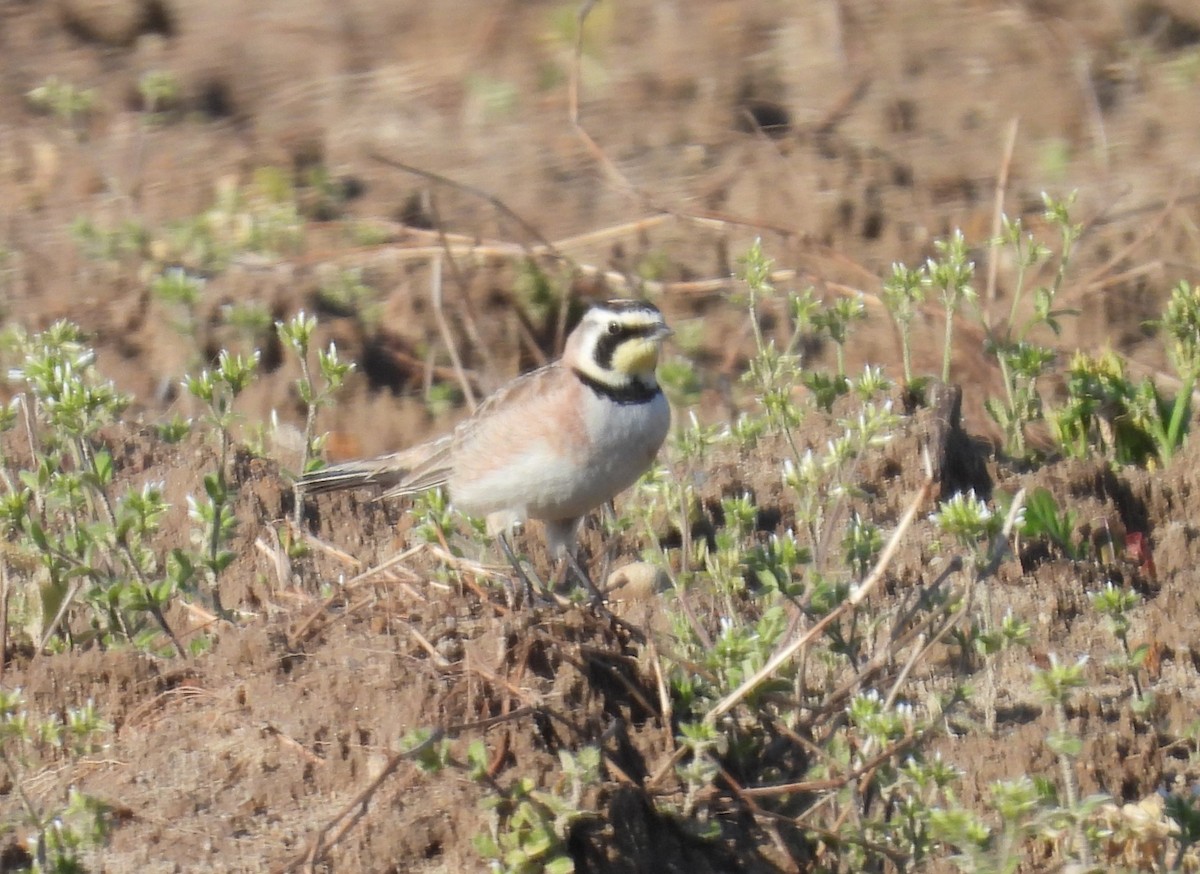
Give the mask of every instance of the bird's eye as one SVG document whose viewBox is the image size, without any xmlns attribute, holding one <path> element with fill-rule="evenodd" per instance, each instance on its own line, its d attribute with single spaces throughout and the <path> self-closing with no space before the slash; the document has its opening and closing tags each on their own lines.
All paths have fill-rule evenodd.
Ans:
<svg viewBox="0 0 1200 874">
<path fill-rule="evenodd" d="M 616 321 L 612 321 L 608 323 L 607 330 L 610 335 L 617 335 L 620 331 L 620 324 Z"/>
</svg>

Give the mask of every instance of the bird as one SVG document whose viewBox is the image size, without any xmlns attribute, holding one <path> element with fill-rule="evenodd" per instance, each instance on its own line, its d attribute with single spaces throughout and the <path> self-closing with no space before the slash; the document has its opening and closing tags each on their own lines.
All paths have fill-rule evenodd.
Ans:
<svg viewBox="0 0 1200 874">
<path fill-rule="evenodd" d="M 575 559 L 578 529 L 583 517 L 633 484 L 652 464 L 669 430 L 672 412 L 655 374 L 663 343 L 672 333 L 658 307 L 643 300 L 619 299 L 593 304 L 568 336 L 560 359 L 514 378 L 485 399 L 473 413 L 449 433 L 425 443 L 370 459 L 334 464 L 305 474 L 297 481 L 304 496 L 361 487 L 379 487 L 381 499 L 412 495 L 444 486 L 455 510 L 486 518 L 488 535 L 495 537 L 532 596 L 532 585 L 513 554 L 507 537 L 528 519 L 542 520 L 551 556 L 572 568 L 598 599 L 601 595 Z"/>
</svg>

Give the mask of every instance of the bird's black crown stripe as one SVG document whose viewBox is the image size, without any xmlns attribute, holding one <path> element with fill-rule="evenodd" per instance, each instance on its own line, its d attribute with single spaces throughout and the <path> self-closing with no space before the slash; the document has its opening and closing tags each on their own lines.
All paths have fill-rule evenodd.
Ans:
<svg viewBox="0 0 1200 874">
<path fill-rule="evenodd" d="M 611 385 L 588 375 L 577 369 L 573 372 L 584 384 L 596 394 L 611 400 L 620 405 L 629 405 L 649 402 L 661 394 L 661 389 L 657 384 L 649 385 L 635 379 L 618 386 Z"/>
<path fill-rule="evenodd" d="M 617 299 L 608 301 L 604 304 L 597 307 L 597 309 L 602 309 L 611 311 L 615 313 L 640 312 L 651 314 L 659 315 L 660 311 L 656 306 L 647 301 L 632 299 Z"/>
</svg>

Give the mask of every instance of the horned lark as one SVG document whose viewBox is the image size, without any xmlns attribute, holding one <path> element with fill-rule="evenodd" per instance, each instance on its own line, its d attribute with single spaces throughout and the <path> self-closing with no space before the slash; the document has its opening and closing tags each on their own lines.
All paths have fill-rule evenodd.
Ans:
<svg viewBox="0 0 1200 874">
<path fill-rule="evenodd" d="M 544 521 L 551 554 L 566 560 L 592 586 L 573 559 L 577 532 L 582 517 L 632 484 L 650 465 L 668 433 L 670 409 L 655 376 L 662 341 L 671 333 L 657 307 L 643 301 L 615 300 L 592 307 L 567 339 L 562 359 L 514 379 L 488 398 L 450 434 L 410 449 L 372 459 L 338 464 L 305 475 L 300 481 L 305 494 L 366 486 L 382 488 L 381 498 L 408 495 L 446 485 L 453 505 L 465 513 L 486 516 L 488 528 L 520 572 L 505 536 L 514 526 L 530 518 Z"/>
</svg>

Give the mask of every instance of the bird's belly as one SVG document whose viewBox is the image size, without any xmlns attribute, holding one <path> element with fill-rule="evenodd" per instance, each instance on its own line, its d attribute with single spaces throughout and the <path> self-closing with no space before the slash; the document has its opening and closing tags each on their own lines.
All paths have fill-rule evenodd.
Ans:
<svg viewBox="0 0 1200 874">
<path fill-rule="evenodd" d="M 646 406 L 611 406 L 605 409 L 588 409 L 585 421 L 590 444 L 569 456 L 539 444 L 490 475 L 466 482 L 450 480 L 451 499 L 458 508 L 472 514 L 484 515 L 503 510 L 515 510 L 519 516 L 549 520 L 570 519 L 582 516 L 630 486 L 651 464 L 666 435 L 670 419 L 669 405 L 661 394 Z"/>
</svg>

